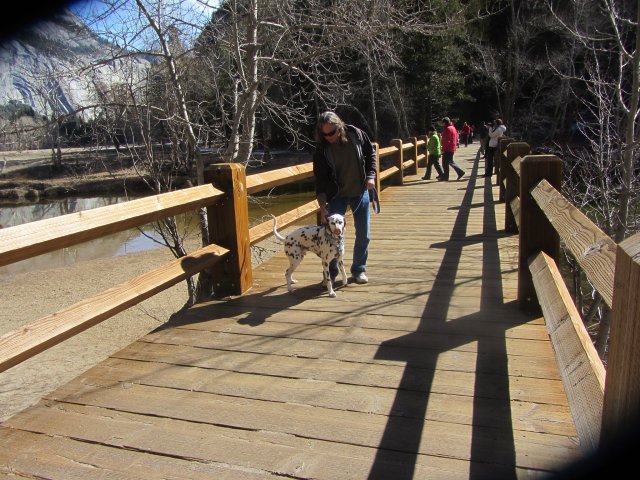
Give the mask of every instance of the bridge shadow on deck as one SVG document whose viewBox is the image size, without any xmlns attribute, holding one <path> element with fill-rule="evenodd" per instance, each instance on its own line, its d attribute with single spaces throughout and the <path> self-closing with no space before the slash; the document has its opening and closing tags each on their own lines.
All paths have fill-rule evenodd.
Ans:
<svg viewBox="0 0 640 480">
<path fill-rule="evenodd" d="M 444 251 L 417 329 L 413 332 L 382 343 L 378 349 L 374 359 L 400 361 L 405 365 L 368 478 L 374 480 L 407 480 L 415 478 L 418 457 L 425 441 L 439 442 L 435 435 L 424 435 L 425 420 L 439 355 L 470 342 L 470 335 L 461 332 L 477 332 L 477 322 L 482 320 L 483 330 L 473 341 L 477 343 L 469 475 L 469 479 L 508 479 L 517 477 L 514 429 L 511 414 L 506 330 L 531 320 L 517 311 L 515 302 L 505 303 L 502 289 L 493 282 L 482 282 L 479 312 L 448 321 L 448 310 L 453 301 L 457 270 L 460 265 L 464 247 L 479 244 L 483 245 L 481 268 L 478 277 L 489 278 L 502 275 L 498 240 L 507 235 L 497 227 L 492 180 L 477 176 L 479 165 L 476 160 L 467 182 L 457 182 L 466 190 L 460 204 L 449 208 L 458 212 L 449 239 L 429 246 Z M 238 324 L 257 327 L 267 322 L 272 315 L 326 294 L 318 285 L 297 288 L 292 295 L 280 286 L 246 294 L 231 301 Z M 229 311 L 218 305 L 191 308 L 189 316 L 177 318 L 160 328 L 172 328 L 181 324 L 228 318 Z M 466 236 L 470 213 L 479 208 L 483 208 L 483 230 L 481 234 Z M 497 307 L 513 311 L 515 320 L 511 323 L 487 321 L 487 311 Z M 436 330 L 444 340 L 436 350 L 419 347 L 425 337 Z M 329 325 L 351 315 L 374 312 L 381 305 L 373 301 L 366 310 L 335 315 L 323 325 Z M 482 189 L 483 199 L 481 203 L 473 203 L 474 193 Z M 289 334 L 309 327 L 303 323 L 291 328 Z M 407 293 L 399 302 L 409 299 L 413 294 Z"/>
<path fill-rule="evenodd" d="M 455 272 L 460 264 L 463 247 L 479 242 L 483 244 L 482 277 L 486 278 L 495 272 L 500 273 L 500 253 L 498 247 L 498 238 L 503 235 L 498 231 L 491 183 L 495 177 L 488 179 L 478 176 L 479 161 L 475 161 L 461 204 L 457 208 L 458 212 L 450 239 L 430 247 L 444 249 L 444 255 L 427 301 L 418 327 L 415 332 L 382 344 L 375 358 L 406 361 L 405 372 L 399 384 L 391 412 L 403 412 L 415 408 L 415 369 L 422 368 L 421 391 L 425 392 L 423 402 L 410 425 L 400 417 L 390 416 L 369 476 L 373 480 L 390 478 L 388 467 L 401 444 L 404 451 L 412 452 L 403 471 L 394 470 L 394 480 L 413 479 L 420 445 L 425 438 L 436 443 L 439 439 L 423 434 L 429 397 L 439 355 L 470 341 L 467 336 L 461 338 L 459 334 L 478 321 L 485 307 L 503 305 L 507 308 L 516 306 L 503 304 L 503 288 L 482 282 L 480 312 L 447 322 L 447 310 L 453 299 Z M 485 323 L 487 330 L 477 337 L 477 355 L 470 460 L 470 479 L 490 478 L 501 479 L 516 478 L 516 458 L 511 413 L 505 323 Z M 441 350 L 427 350 L 419 365 L 411 358 L 396 355 L 407 352 L 399 347 L 432 330 L 436 325 L 439 333 L 446 334 L 448 343 L 441 344 Z M 484 208 L 482 236 L 464 236 L 458 232 L 466 232 L 470 211 L 475 208 Z M 472 204 L 477 180 L 483 181 L 484 204 Z M 515 321 L 508 329 L 518 325 Z M 491 372 L 490 377 L 482 372 Z M 488 425 L 492 425 L 488 436 Z"/>
<path fill-rule="evenodd" d="M 515 355 L 511 340 L 528 339 L 506 331 L 532 320 L 517 310 L 514 302 L 505 303 L 501 282 L 511 288 L 513 270 L 503 270 L 504 235 L 496 226 L 495 190 L 488 179 L 479 179 L 477 159 L 468 177 L 438 190 L 460 204 L 440 203 L 438 212 L 444 223 L 431 222 L 431 212 L 420 211 L 420 224 L 411 223 L 407 201 L 419 206 L 429 185 L 412 179 L 390 194 L 386 212 L 396 210 L 407 229 L 402 229 L 393 214 L 380 218 L 380 258 L 370 264 L 373 281 L 367 286 L 350 287 L 331 300 L 317 283 L 288 293 L 284 284 L 284 255 L 261 267 L 253 290 L 235 299 L 196 305 L 92 370 L 2 431 L 36 460 L 54 450 L 53 466 L 68 458 L 70 468 L 93 468 L 93 476 L 117 476 L 118 469 L 130 474 L 132 451 L 167 469 L 160 477 L 185 476 L 201 467 L 214 469 L 230 464 L 231 476 L 255 469 L 256 477 L 301 478 L 360 478 L 401 480 L 417 478 L 512 478 L 540 473 L 546 467 L 545 456 L 567 447 L 568 440 L 546 442 L 534 434 L 522 448 L 519 439 L 539 432 L 540 423 L 564 423 L 566 418 L 531 401 L 527 411 L 510 410 L 519 401 L 511 396 L 508 354 Z M 321 275 L 313 258 L 303 263 L 301 285 L 319 282 Z M 424 246 L 438 232 L 420 233 L 433 225 L 452 225 L 449 239 Z M 87 453 L 75 446 L 62 456 L 49 445 L 79 441 Z M 539 401 L 548 382 L 526 392 Z M 443 254 L 418 257 L 416 250 L 426 247 Z M 542 367 L 531 377 L 554 378 Z M 39 452 L 30 445 L 36 437 L 43 446 Z M 185 470 L 184 459 L 196 465 L 193 470 Z M 474 293 L 456 297 L 466 286 Z M 515 366 L 512 375 L 529 370 Z M 554 427 L 542 433 L 555 436 Z M 417 234 L 409 242 L 407 231 Z M 106 458 L 106 467 L 95 467 Z M 528 463 L 527 455 L 539 459 Z"/>
</svg>

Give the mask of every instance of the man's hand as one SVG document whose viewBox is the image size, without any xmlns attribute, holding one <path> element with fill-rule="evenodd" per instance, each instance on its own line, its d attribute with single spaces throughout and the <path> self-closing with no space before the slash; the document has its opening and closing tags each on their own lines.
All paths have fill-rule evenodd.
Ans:
<svg viewBox="0 0 640 480">
<path fill-rule="evenodd" d="M 375 179 L 367 179 L 365 185 L 368 191 L 369 190 L 375 189 L 376 186 Z"/>
<path fill-rule="evenodd" d="M 325 204 L 320 207 L 320 223 L 324 225 L 325 224 L 327 224 L 327 218 L 329 214 L 328 209 L 328 204 Z"/>
</svg>

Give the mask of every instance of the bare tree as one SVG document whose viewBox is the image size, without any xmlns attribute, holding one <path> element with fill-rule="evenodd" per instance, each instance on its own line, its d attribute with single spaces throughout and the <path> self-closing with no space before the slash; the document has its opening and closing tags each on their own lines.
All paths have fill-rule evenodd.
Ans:
<svg viewBox="0 0 640 480">
<path fill-rule="evenodd" d="M 475 63 L 474 76 L 482 83 L 486 83 L 487 94 L 495 98 L 495 106 L 487 113 L 488 117 L 500 116 L 513 134 L 517 131 L 525 132 L 530 139 L 539 140 L 553 138 L 559 127 L 556 120 L 564 116 L 566 107 L 570 105 L 568 84 L 560 82 L 550 66 L 546 55 L 557 55 L 565 59 L 575 51 L 575 43 L 565 36 L 559 39 L 557 24 L 553 20 L 545 3 L 538 1 L 507 0 L 500 2 L 487 2 L 491 9 L 491 14 L 483 26 L 491 30 L 475 37 L 471 34 L 468 39 L 470 48 L 474 53 L 470 63 Z M 571 68 L 570 62 L 566 62 L 562 67 Z"/>
<path fill-rule="evenodd" d="M 146 82 L 133 81 L 124 84 L 125 95 L 102 107 L 111 111 L 104 118 L 125 118 L 130 143 L 142 145 L 131 150 L 142 175 L 150 176 L 150 183 L 157 192 L 173 188 L 172 180 L 184 165 L 189 170 L 195 164 L 197 182 L 203 182 L 203 165 L 197 151 L 198 142 L 224 144 L 226 161 L 249 163 L 260 125 L 277 125 L 295 145 L 304 140 L 304 130 L 313 114 L 307 106 L 314 103 L 324 110 L 346 104 L 352 88 L 345 62 L 362 59 L 372 72 L 384 71 L 384 65 L 399 65 L 397 44 L 400 33 L 432 34 L 447 28 L 456 18 L 448 17 L 430 23 L 424 19 L 441 17 L 431 15 L 423 3 L 407 0 L 356 0 L 348 4 L 318 0 L 228 0 L 214 13 L 210 22 L 205 22 L 195 7 L 208 5 L 206 0 L 188 3 L 177 0 L 102 0 L 103 8 L 94 15 L 93 26 L 115 46 L 103 61 L 143 55 L 157 58 Z M 178 257 L 186 252 L 173 220 L 158 227 L 166 243 Z M 207 243 L 205 217 L 201 214 L 202 243 Z M 197 301 L 197 287 L 190 285 L 190 302 Z M 114 27 L 112 20 L 119 17 L 125 20 Z"/>
<path fill-rule="evenodd" d="M 218 104 L 229 106 L 223 112 L 230 132 L 225 155 L 228 161 L 248 162 L 253 146 L 258 112 L 286 131 L 294 143 L 299 137 L 302 125 L 308 125 L 310 118 L 309 105 L 317 105 L 321 108 L 333 108 L 346 104 L 353 86 L 348 77 L 351 61 L 365 64 L 363 70 L 377 73 L 385 70 L 381 65 L 399 65 L 399 34 L 409 32 L 426 35 L 441 31 L 454 20 L 430 14 L 422 2 L 379 0 L 356 0 L 348 4 L 315 0 L 287 0 L 281 1 L 231 0 L 226 2 L 203 36 L 199 50 L 202 60 L 217 72 L 218 83 L 234 86 Z M 280 96 L 275 92 L 288 92 Z M 437 19 L 429 22 L 425 18 Z"/>
<path fill-rule="evenodd" d="M 103 0 L 89 20 L 92 28 L 109 41 L 113 48 L 95 67 L 117 59 L 154 58 L 153 65 L 145 79 L 133 78 L 121 85 L 120 93 L 115 96 L 106 91 L 102 91 L 102 99 L 110 98 L 110 102 L 102 104 L 100 118 L 107 120 L 121 119 L 124 145 L 134 160 L 134 166 L 153 191 L 159 193 L 175 189 L 177 177 L 192 176 L 195 183 L 204 184 L 204 164 L 197 152 L 198 140 L 191 116 L 194 110 L 189 107 L 185 76 L 189 63 L 190 47 L 209 17 L 194 4 L 187 4 L 178 0 Z M 176 219 L 172 217 L 156 224 L 156 232 L 177 258 L 187 255 L 184 232 L 180 232 Z M 188 306 L 211 293 L 211 280 L 203 273 L 198 284 L 192 279 L 187 280 Z M 208 231 L 206 213 L 202 208 L 199 213 L 202 245 L 208 244 Z M 113 138 L 120 138 L 116 132 L 112 132 Z"/>
<path fill-rule="evenodd" d="M 570 79 L 573 90 L 581 101 L 575 124 L 577 134 L 586 144 L 586 148 L 571 151 L 568 156 L 570 168 L 564 187 L 577 205 L 581 205 L 595 222 L 618 243 L 638 229 L 638 181 L 634 172 L 638 167 L 638 131 L 636 126 L 640 112 L 640 9 L 637 2 L 621 0 L 602 0 L 596 1 L 574 0 L 559 10 L 549 1 L 549 9 L 566 32 L 582 46 L 584 69 L 572 77 L 567 77 L 565 69 L 557 68 L 557 72 L 565 79 Z M 608 311 L 603 309 L 596 340 L 596 349 L 605 360 L 609 330 Z"/>
</svg>

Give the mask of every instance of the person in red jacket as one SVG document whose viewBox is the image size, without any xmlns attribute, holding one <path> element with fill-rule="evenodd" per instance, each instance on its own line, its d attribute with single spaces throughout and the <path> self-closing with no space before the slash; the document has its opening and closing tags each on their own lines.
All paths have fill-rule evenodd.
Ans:
<svg viewBox="0 0 640 480">
<path fill-rule="evenodd" d="M 464 124 L 462 128 L 462 135 L 465 147 L 467 147 L 469 143 L 472 133 L 472 129 L 470 125 L 466 122 L 464 122 Z"/>
<path fill-rule="evenodd" d="M 457 130 L 448 116 L 442 119 L 443 126 L 442 137 L 442 152 L 443 174 L 438 177 L 438 181 L 449 181 L 449 169 L 450 167 L 454 169 L 458 175 L 457 180 L 461 179 L 465 173 L 455 162 L 453 157 L 458 145 L 458 134 Z"/>
</svg>

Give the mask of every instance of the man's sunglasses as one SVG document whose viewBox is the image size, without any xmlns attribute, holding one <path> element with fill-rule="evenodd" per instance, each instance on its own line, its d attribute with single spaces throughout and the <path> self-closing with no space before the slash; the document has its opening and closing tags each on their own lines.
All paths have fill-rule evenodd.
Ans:
<svg viewBox="0 0 640 480">
<path fill-rule="evenodd" d="M 330 137 L 336 134 L 337 130 L 338 129 L 333 129 L 332 131 L 328 132 L 322 132 L 322 135 L 326 137 Z"/>
</svg>

